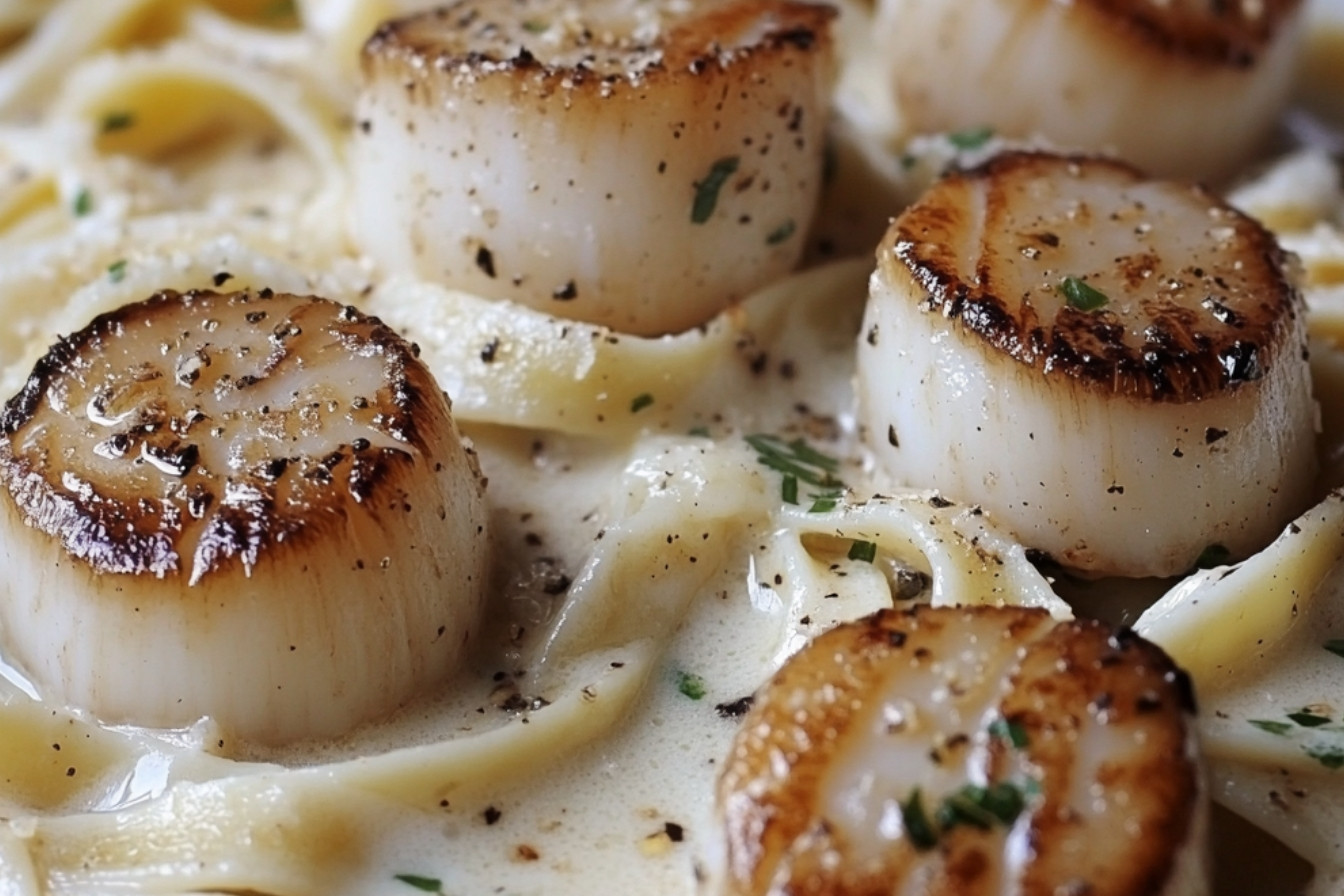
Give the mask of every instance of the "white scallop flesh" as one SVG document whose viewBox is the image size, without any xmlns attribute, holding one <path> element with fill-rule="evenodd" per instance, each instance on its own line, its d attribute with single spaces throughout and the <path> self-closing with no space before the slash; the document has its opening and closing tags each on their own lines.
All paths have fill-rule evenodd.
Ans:
<svg viewBox="0 0 1344 896">
<path fill-rule="evenodd" d="M 447 682 L 479 628 L 489 558 L 482 479 L 474 456 L 458 436 L 446 398 L 409 345 L 379 321 L 327 300 L 262 293 L 167 292 L 107 314 L 53 347 L 5 409 L 0 449 L 0 549 L 7 573 L 0 588 L 0 654 L 31 679 L 45 699 L 77 707 L 109 723 L 178 728 L 211 716 L 230 737 L 268 745 L 339 734 L 361 722 L 386 714 L 431 686 Z"/>
<path fill-rule="evenodd" d="M 366 44 L 351 156 L 354 185 L 352 228 L 358 245 L 387 271 L 405 272 L 491 298 L 516 301 L 552 314 L 640 334 L 678 332 L 697 325 L 795 266 L 819 198 L 832 65 L 831 7 L 768 0 L 693 4 L 664 0 L 606 0 L 597 4 L 555 0 L 468 0 L 385 24 Z"/>
<path fill-rule="evenodd" d="M 1289 95 L 1302 38 L 1304 4 L 1299 0 L 1228 2 L 1221 0 L 1078 0 L 1064 3 L 1035 0 L 879 0 L 875 29 L 904 124 L 914 134 L 990 127 L 1004 137 L 1043 137 L 1062 149 L 1112 153 L 1156 175 L 1221 181 L 1236 173 L 1262 148 Z"/>
<path fill-rule="evenodd" d="M 1166 576 L 1190 571 L 1200 560 L 1241 558 L 1264 546 L 1311 501 L 1317 409 L 1312 397 L 1301 296 L 1293 285 L 1293 263 L 1263 228 L 1196 186 L 1149 180 L 1119 162 L 1016 152 L 944 178 L 894 222 L 879 247 L 858 353 L 859 420 L 879 466 L 896 480 L 981 505 L 1027 545 L 1078 571 L 1099 575 Z"/>
<path fill-rule="evenodd" d="M 717 787 L 723 853 L 710 861 L 710 891 L 725 894 L 905 894 L 909 896 L 1060 896 L 1189 896 L 1208 892 L 1207 794 L 1199 764 L 1189 680 L 1159 649 L 1131 633 L 1090 621 L 1055 622 L 1045 611 L 1020 608 L 923 608 L 884 612 L 829 630 L 792 658 L 760 692 L 743 722 Z"/>
</svg>

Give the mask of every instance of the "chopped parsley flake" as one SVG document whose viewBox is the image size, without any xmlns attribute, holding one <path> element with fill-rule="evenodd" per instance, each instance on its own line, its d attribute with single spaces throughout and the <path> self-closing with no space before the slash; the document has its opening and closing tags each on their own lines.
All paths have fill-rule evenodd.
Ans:
<svg viewBox="0 0 1344 896">
<path fill-rule="evenodd" d="M 704 697 L 707 692 L 705 683 L 702 677 L 693 673 L 680 671 L 676 675 L 678 692 L 690 699 L 698 701 Z"/>
<path fill-rule="evenodd" d="M 926 850 L 935 847 L 941 835 L 959 826 L 968 826 L 987 831 L 996 825 L 1011 826 L 1026 806 L 1028 794 L 1039 793 L 1039 784 L 1029 778 L 1025 784 L 1005 781 L 984 786 L 968 784 L 946 796 L 938 806 L 931 821 L 924 808 L 922 794 L 918 787 L 913 790 L 908 800 L 899 805 L 906 834 L 917 849 Z"/>
<path fill-rule="evenodd" d="M 840 466 L 838 460 L 814 449 L 802 438 L 787 442 L 776 436 L 765 434 L 757 434 L 744 437 L 757 454 L 757 462 L 784 475 L 780 493 L 784 502 L 795 505 L 799 503 L 799 481 L 822 490 L 809 493 L 814 502 L 809 512 L 823 512 L 834 509 L 846 486 L 835 474 Z"/>
<path fill-rule="evenodd" d="M 741 160 L 736 155 L 717 160 L 703 179 L 695 184 L 695 194 L 691 214 L 691 223 L 700 224 L 706 223 L 712 216 L 716 207 L 721 189 L 726 182 L 738 169 Z"/>
<path fill-rule="evenodd" d="M 1025 749 L 1029 744 L 1029 739 L 1025 730 L 1022 725 L 1004 718 L 1000 718 L 991 723 L 988 730 L 991 736 L 1006 742 L 1016 749 Z"/>
<path fill-rule="evenodd" d="M 688 435 L 696 437 L 709 438 L 711 435 L 709 428 L 705 426 L 697 426 L 692 428 L 688 431 Z"/>
<path fill-rule="evenodd" d="M 536 19 L 531 19 L 523 21 L 522 26 L 526 32 L 533 34 L 541 34 L 547 31 L 549 27 L 548 23 L 542 20 Z"/>
<path fill-rule="evenodd" d="M 811 513 L 819 513 L 828 512 L 834 510 L 843 494 L 843 491 L 832 491 L 813 494 L 814 500 L 808 511 Z"/>
<path fill-rule="evenodd" d="M 854 560 L 871 563 L 875 560 L 877 549 L 876 543 L 860 540 L 856 540 L 852 542 L 847 555 L 849 559 Z"/>
<path fill-rule="evenodd" d="M 75 215 L 81 217 L 86 216 L 92 212 L 93 208 L 93 200 L 92 195 L 89 189 L 86 187 L 81 189 L 76 193 L 73 203 L 72 208 Z"/>
<path fill-rule="evenodd" d="M 982 147 L 993 138 L 995 131 L 992 127 L 986 126 L 947 134 L 947 139 L 956 149 L 966 151 L 978 149 Z"/>
<path fill-rule="evenodd" d="M 439 879 L 411 874 L 395 874 L 394 879 L 418 890 L 433 893 L 442 893 L 442 883 Z"/>
<path fill-rule="evenodd" d="M 794 221 L 790 219 L 772 231 L 767 237 L 766 241 L 768 245 L 778 245 L 788 240 L 796 232 L 796 225 Z"/>
<path fill-rule="evenodd" d="M 127 266 L 127 262 L 124 258 L 114 262 L 108 266 L 107 271 L 109 279 L 112 283 L 119 283 L 125 278 Z"/>
<path fill-rule="evenodd" d="M 1064 295 L 1068 306 L 1081 311 L 1094 311 L 1108 304 L 1110 300 L 1104 293 L 1090 286 L 1081 279 L 1070 276 L 1064 278 L 1059 287 L 1059 291 Z"/>
<path fill-rule="evenodd" d="M 917 849 L 922 850 L 931 849 L 937 845 L 938 835 L 924 808 L 921 791 L 917 786 L 906 801 L 900 804 L 903 826 L 906 834 Z"/>
<path fill-rule="evenodd" d="M 944 799 L 936 814 L 940 826 L 945 830 L 964 824 L 983 829 L 990 829 L 996 821 L 1006 826 L 1012 823 L 1025 806 L 1025 797 L 1021 788 L 1009 782 L 999 782 L 986 787 L 975 785 L 966 785 Z"/>
<path fill-rule="evenodd" d="M 102 120 L 101 129 L 103 133 L 109 133 L 126 129 L 131 127 L 135 121 L 135 117 L 131 112 L 125 111 L 114 111 L 106 114 Z"/>
<path fill-rule="evenodd" d="M 945 798 L 937 813 L 937 819 L 940 826 L 945 830 L 964 824 L 984 830 L 991 829 L 995 820 L 995 815 L 986 808 L 970 793 L 972 787 L 968 786 Z"/>
<path fill-rule="evenodd" d="M 1316 714 L 1304 709 L 1303 711 L 1286 714 L 1288 718 L 1299 726 L 1309 728 L 1313 728 L 1328 724 L 1332 721 L 1330 718 Z"/>
<path fill-rule="evenodd" d="M 1344 659 L 1344 639 L 1333 639 L 1328 641 L 1323 645 L 1326 650 Z"/>
<path fill-rule="evenodd" d="M 649 393 L 641 393 L 632 400 L 630 409 L 632 413 L 637 413 L 646 408 L 654 404 L 654 397 Z"/>
<path fill-rule="evenodd" d="M 1252 719 L 1248 722 L 1253 726 L 1268 733 L 1280 736 L 1287 736 L 1292 729 L 1292 725 L 1286 722 L 1281 722 L 1272 720 Z"/>
<path fill-rule="evenodd" d="M 1305 748 L 1306 754 L 1326 768 L 1332 770 L 1337 770 L 1344 766 L 1344 747 L 1335 745 L 1321 746 L 1312 745 Z"/>
</svg>

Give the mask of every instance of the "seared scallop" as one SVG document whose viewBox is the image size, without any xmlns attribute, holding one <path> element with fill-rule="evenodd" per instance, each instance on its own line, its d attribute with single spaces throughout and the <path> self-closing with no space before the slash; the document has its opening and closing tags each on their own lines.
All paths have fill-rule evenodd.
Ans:
<svg viewBox="0 0 1344 896">
<path fill-rule="evenodd" d="M 906 126 L 914 133 L 990 128 L 1007 137 L 1040 136 L 1063 148 L 1114 153 L 1145 169 L 1166 176 L 1222 180 L 1243 166 L 1261 145 L 1289 96 L 1301 41 L 1304 4 L 1299 0 L 1228 2 L 1220 0 L 1080 0 L 1062 3 L 1033 0 L 879 0 L 876 32 Z"/>
<path fill-rule="evenodd" d="M 387 23 L 366 43 L 352 160 L 355 188 L 353 227 L 360 246 L 388 271 L 402 271 L 489 297 L 516 301 L 556 315 L 644 335 L 680 331 L 698 324 L 793 267 L 800 257 L 822 179 L 823 137 L 832 72 L 831 7 L 774 0 L 690 4 L 669 0 L 605 0 L 599 4 L 554 0 L 463 0 L 450 6 Z"/>
<path fill-rule="evenodd" d="M 105 315 L 54 345 L 4 411 L 0 453 L 0 545 L 7 573 L 0 588 L 0 651 L 50 700 L 87 710 L 106 722 L 173 728 L 210 716 L 233 736 L 266 744 L 336 734 L 395 707 L 451 675 L 479 626 L 488 560 L 483 478 L 454 426 L 448 402 L 410 345 L 377 320 L 328 300 L 262 293 L 165 292 Z"/>
<path fill-rule="evenodd" d="M 1024 542 L 1078 571 L 1125 576 L 1165 576 L 1188 571 L 1201 561 L 1241 558 L 1266 544 L 1309 502 L 1315 468 L 1315 428 L 1302 301 L 1293 281 L 1293 264 L 1266 230 L 1199 187 L 1146 179 L 1128 166 L 1105 160 L 1022 153 L 1000 156 L 978 168 L 945 177 L 894 222 L 880 246 L 858 351 L 860 419 L 879 464 L 897 480 L 980 504 Z"/>
<path fill-rule="evenodd" d="M 717 787 L 724 853 L 713 889 L 724 894 L 920 894 L 926 896 L 989 894 L 1124 896 L 1206 893 L 1206 794 L 1197 758 L 1190 682 L 1159 649 L 1124 630 L 1084 621 L 1056 623 L 1045 611 L 1020 608 L 922 608 L 901 612 L 888 610 L 830 630 L 794 656 L 758 694 L 739 731 Z"/>
</svg>

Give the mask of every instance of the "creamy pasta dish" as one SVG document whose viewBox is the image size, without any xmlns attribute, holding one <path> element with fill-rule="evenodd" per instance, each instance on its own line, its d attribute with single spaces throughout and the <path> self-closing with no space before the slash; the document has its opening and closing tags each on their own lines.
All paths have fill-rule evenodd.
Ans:
<svg viewBox="0 0 1344 896">
<path fill-rule="evenodd" d="M 0 3 L 0 482 L 0 893 L 527 894 L 654 893 L 1344 894 L 1344 43 L 1344 4 L 1331 1 L 738 0 L 8 0 Z"/>
</svg>

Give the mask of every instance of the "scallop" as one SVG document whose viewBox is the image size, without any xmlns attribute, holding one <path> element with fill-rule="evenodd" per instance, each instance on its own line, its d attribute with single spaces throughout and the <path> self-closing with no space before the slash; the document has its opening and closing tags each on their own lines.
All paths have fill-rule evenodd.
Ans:
<svg viewBox="0 0 1344 896">
<path fill-rule="evenodd" d="M 1217 0 L 1077 0 L 1071 3 L 1030 0 L 880 0 L 875 30 L 906 127 L 916 133 L 990 128 L 1007 137 L 1042 137 L 1065 149 L 1112 153 L 1159 175 L 1220 181 L 1233 175 L 1260 150 L 1288 99 L 1302 41 L 1304 4 L 1299 0 L 1228 2 Z"/>
<path fill-rule="evenodd" d="M 332 301 L 263 291 L 163 293 L 104 315 L 52 347 L 4 410 L 0 454 L 0 546 L 8 572 L 0 589 L 0 651 L 51 701 L 80 708 L 109 723 L 178 728 L 211 716 L 230 737 L 268 745 L 337 735 L 449 680 L 479 628 L 490 560 L 483 481 L 475 457 L 454 426 L 448 401 L 408 343 L 378 321 Z"/>
<path fill-rule="evenodd" d="M 1148 178 L 1114 160 L 1012 152 L 941 180 L 893 223 L 879 247 L 858 353 L 859 419 L 879 466 L 895 479 L 981 505 L 1025 543 L 1075 570 L 1094 575 L 1171 576 L 1207 563 L 1244 557 L 1268 543 L 1311 500 L 1317 410 L 1311 394 L 1302 299 L 1294 284 L 1295 264 L 1264 228 L 1199 187 Z"/>
<path fill-rule="evenodd" d="M 452 5 L 386 23 L 366 43 L 352 159 L 354 186 L 353 230 L 360 247 L 385 268 L 568 318 L 644 335 L 677 332 L 696 326 L 796 265 L 819 197 L 832 68 L 831 7 L 769 0 L 692 4 L 663 0 L 612 0 L 583 4 L 561 0 L 463 0 Z"/>
<path fill-rule="evenodd" d="M 1056 622 L 1042 609 L 981 607 L 886 610 L 824 633 L 792 658 L 759 693 L 744 719 L 717 787 L 724 855 L 713 889 L 723 894 L 920 894 L 924 896 L 974 896 L 978 894 L 1141 896 L 1207 893 L 1207 794 L 1197 756 L 1190 682 L 1159 649 L 1131 633 L 1089 621 Z"/>
</svg>

